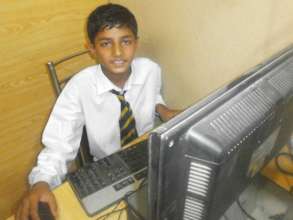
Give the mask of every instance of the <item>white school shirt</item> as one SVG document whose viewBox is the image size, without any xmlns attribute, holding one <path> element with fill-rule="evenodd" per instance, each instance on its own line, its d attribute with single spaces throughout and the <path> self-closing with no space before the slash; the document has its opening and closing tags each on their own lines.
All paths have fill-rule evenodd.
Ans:
<svg viewBox="0 0 293 220">
<path fill-rule="evenodd" d="M 119 128 L 120 106 L 120 102 L 116 96 L 109 91 L 113 89 L 120 91 L 122 90 L 114 85 L 103 73 L 100 65 L 94 65 L 87 68 L 75 75 L 67 84 L 58 98 L 47 123 L 42 136 L 42 142 L 44 146 L 38 157 L 37 166 L 33 168 L 29 176 L 29 183 L 32 185 L 40 181 L 45 181 L 53 188 L 61 184 L 67 172 L 67 164 L 74 159 L 77 154 L 81 138 L 83 126 L 86 126 L 90 149 L 90 153 L 97 159 L 104 157 L 120 149 L 120 132 Z M 131 65 L 131 74 L 123 89 L 126 90 L 125 99 L 130 103 L 136 122 L 136 126 L 139 136 L 153 128 L 154 124 L 155 110 L 156 104 L 160 103 L 164 104 L 161 94 L 161 70 L 158 64 L 146 58 L 135 58 Z"/>
</svg>

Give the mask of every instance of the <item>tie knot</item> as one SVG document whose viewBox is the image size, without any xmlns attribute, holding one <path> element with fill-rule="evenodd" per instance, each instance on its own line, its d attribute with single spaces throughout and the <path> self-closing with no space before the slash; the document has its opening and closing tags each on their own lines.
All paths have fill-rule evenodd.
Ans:
<svg viewBox="0 0 293 220">
<path fill-rule="evenodd" d="M 110 92 L 116 95 L 120 101 L 125 101 L 124 93 L 125 95 L 126 91 L 119 92 L 119 91 L 112 89 Z"/>
<path fill-rule="evenodd" d="M 124 95 L 126 92 L 126 90 L 125 90 L 121 92 L 120 92 L 116 90 L 112 89 L 111 91 L 110 89 L 110 92 L 116 95 L 120 95 L 124 96 Z"/>
</svg>

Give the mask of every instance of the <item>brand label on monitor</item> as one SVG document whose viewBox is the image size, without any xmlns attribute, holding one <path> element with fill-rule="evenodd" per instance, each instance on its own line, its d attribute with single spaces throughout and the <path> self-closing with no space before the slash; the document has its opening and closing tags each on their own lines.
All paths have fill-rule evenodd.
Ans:
<svg viewBox="0 0 293 220">
<path fill-rule="evenodd" d="M 276 139 L 278 136 L 280 129 L 280 127 L 279 127 L 263 142 L 259 148 L 258 148 L 253 152 L 249 166 L 249 168 L 247 172 L 247 176 L 250 177 L 254 177 L 260 170 L 263 166 L 265 162 L 266 157 L 270 154 L 274 146 Z"/>
</svg>

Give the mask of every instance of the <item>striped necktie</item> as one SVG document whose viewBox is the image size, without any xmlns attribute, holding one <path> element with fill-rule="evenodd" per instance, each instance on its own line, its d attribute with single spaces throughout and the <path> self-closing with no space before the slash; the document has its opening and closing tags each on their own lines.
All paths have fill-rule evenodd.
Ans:
<svg viewBox="0 0 293 220">
<path fill-rule="evenodd" d="M 119 92 L 115 90 L 111 90 L 112 93 L 116 95 L 121 104 L 121 111 L 119 120 L 120 134 L 121 146 L 123 146 L 130 142 L 138 137 L 135 120 L 134 116 L 129 103 L 126 101 L 124 95 L 126 91 L 122 92 L 124 93 L 119 93 Z"/>
</svg>

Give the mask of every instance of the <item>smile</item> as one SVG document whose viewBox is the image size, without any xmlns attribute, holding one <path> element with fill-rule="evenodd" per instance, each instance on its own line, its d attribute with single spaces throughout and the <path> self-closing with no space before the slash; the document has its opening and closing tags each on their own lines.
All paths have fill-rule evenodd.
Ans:
<svg viewBox="0 0 293 220">
<path fill-rule="evenodd" d="M 114 60 L 112 63 L 116 65 L 122 65 L 126 62 L 123 60 L 119 60 L 121 59 L 117 60 Z"/>
</svg>

